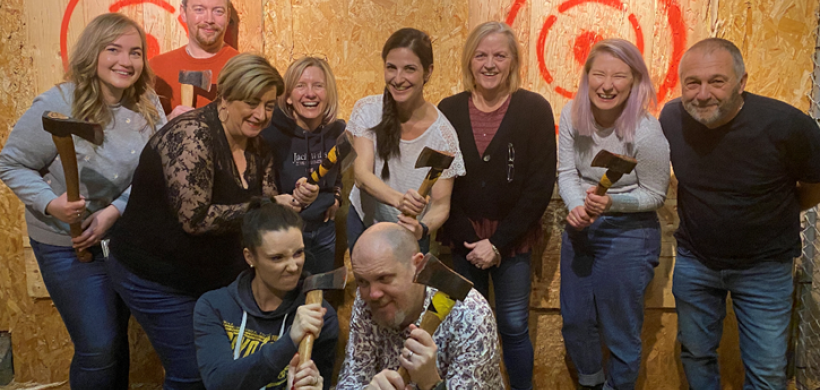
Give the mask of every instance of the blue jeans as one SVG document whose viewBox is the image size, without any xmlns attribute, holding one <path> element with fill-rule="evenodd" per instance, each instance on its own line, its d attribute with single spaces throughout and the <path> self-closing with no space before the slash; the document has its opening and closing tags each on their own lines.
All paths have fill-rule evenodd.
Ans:
<svg viewBox="0 0 820 390">
<path fill-rule="evenodd" d="M 128 389 L 129 349 L 127 331 L 130 314 L 126 306 L 115 291 L 105 267 L 105 262 L 99 247 L 90 248 L 94 261 L 87 263 L 79 262 L 72 247 L 46 245 L 30 239 L 31 246 L 40 268 L 43 279 L 53 302 L 65 324 L 74 346 L 74 353 L 70 367 L 70 386 L 72 390 L 85 389 Z"/>
<path fill-rule="evenodd" d="M 349 250 L 352 256 L 354 246 L 358 239 L 368 227 L 364 225 L 364 223 L 360 218 L 354 206 L 350 205 L 348 213 L 346 226 L 347 232 L 347 241 Z M 421 238 L 418 242 L 420 248 L 420 252 L 425 254 L 429 252 L 430 242 L 430 237 L 429 234 Z"/>
<path fill-rule="evenodd" d="M 456 271 L 474 283 L 474 288 L 489 300 L 489 277 L 493 281 L 496 317 L 503 348 L 503 356 L 512 389 L 517 390 L 532 390 L 533 363 L 534 357 L 533 348 L 529 335 L 528 323 L 529 313 L 529 301 L 531 289 L 530 253 L 520 254 L 510 257 L 504 257 L 499 266 L 483 270 L 477 268 L 462 255 L 453 252 L 453 263 Z"/>
<path fill-rule="evenodd" d="M 306 256 L 306 260 L 303 269 L 313 274 L 328 272 L 332 270 L 335 262 L 336 244 L 336 232 L 335 221 L 329 220 L 315 230 L 311 231 L 303 231 L 303 238 Z"/>
<path fill-rule="evenodd" d="M 579 384 L 586 386 L 593 386 L 604 383 L 605 387 L 619 390 L 634 389 L 640 368 L 642 339 L 641 334 L 644 312 L 644 293 L 654 274 L 654 268 L 658 265 L 661 243 L 659 223 L 655 212 L 637 213 L 618 213 L 601 215 L 589 228 L 578 231 L 568 225 L 562 237 L 560 302 L 563 325 L 562 331 L 567 351 L 578 372 Z M 603 366 L 602 340 L 610 353 L 605 376 Z"/>
<path fill-rule="evenodd" d="M 786 359 L 788 332 L 792 302 L 792 262 L 765 262 L 747 269 L 718 271 L 706 267 L 688 250 L 679 246 L 673 277 L 673 289 L 678 317 L 678 339 L 681 344 L 681 358 L 690 389 L 704 390 L 721 389 L 717 357 L 717 349 L 722 336 L 723 323 L 726 313 L 726 295 L 730 293 L 739 328 L 741 356 L 745 370 L 744 390 L 759 389 L 785 389 L 787 385 L 786 370 Z"/>
<path fill-rule="evenodd" d="M 110 255 L 106 262 L 107 268 L 115 287 L 137 320 L 143 328 L 159 356 L 165 371 L 163 390 L 205 390 L 199 372 L 194 341 L 193 313 L 197 298 L 175 289 L 144 279 L 133 273 Z"/>
</svg>

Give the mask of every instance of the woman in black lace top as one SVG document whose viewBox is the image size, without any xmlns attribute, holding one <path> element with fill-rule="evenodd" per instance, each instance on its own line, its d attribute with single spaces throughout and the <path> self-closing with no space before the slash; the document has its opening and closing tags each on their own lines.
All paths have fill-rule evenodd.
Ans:
<svg viewBox="0 0 820 390">
<path fill-rule="evenodd" d="M 112 233 L 111 250 L 107 265 L 116 289 L 147 333 L 165 368 L 165 388 L 203 388 L 197 367 L 192 315 L 197 298 L 204 292 L 229 285 L 247 266 L 242 256 L 240 224 L 251 198 L 260 196 L 275 197 L 277 202 L 299 209 L 315 200 L 319 188 L 300 180 L 293 195 L 278 195 L 272 154 L 265 143 L 257 136 L 268 124 L 278 95 L 283 91 L 282 77 L 263 57 L 243 53 L 230 60 L 221 71 L 217 85 L 218 98 L 207 106 L 178 116 L 151 138 L 142 153 L 132 184 L 131 196 L 125 212 Z"/>
</svg>

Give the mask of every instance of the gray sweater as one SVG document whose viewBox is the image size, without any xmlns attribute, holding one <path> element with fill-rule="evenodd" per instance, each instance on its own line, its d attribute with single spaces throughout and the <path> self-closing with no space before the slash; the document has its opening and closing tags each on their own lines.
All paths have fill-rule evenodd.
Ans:
<svg viewBox="0 0 820 390">
<path fill-rule="evenodd" d="M 591 167 L 591 163 L 596 154 L 603 149 L 619 154 L 630 156 L 639 160 L 636 168 L 629 174 L 625 175 L 611 187 L 607 193 L 612 199 L 612 205 L 609 212 L 635 212 L 654 211 L 663 205 L 670 177 L 670 165 L 669 146 L 657 119 L 649 115 L 644 116 L 638 127 L 632 144 L 626 144 L 617 135 L 614 128 L 598 129 L 592 137 L 581 136 L 571 123 L 571 101 L 562 110 L 559 127 L 559 165 L 558 170 L 559 192 L 569 211 L 584 204 L 587 189 L 591 186 L 595 186 L 607 169 Z"/>
<path fill-rule="evenodd" d="M 50 134 L 43 129 L 41 117 L 44 111 L 55 111 L 71 117 L 71 103 L 73 99 L 74 83 L 63 83 L 36 97 L 32 105 L 17 122 L 0 154 L 0 178 L 18 197 L 26 205 L 26 219 L 29 237 L 39 242 L 59 246 L 72 246 L 68 225 L 46 214 L 46 205 L 66 191 L 65 176 L 57 151 Z M 142 149 L 155 130 L 148 126 L 143 116 L 122 106 L 112 106 L 113 120 L 104 130 L 104 143 L 98 147 L 79 137 L 73 137 L 78 161 L 80 185 L 80 194 L 88 200 L 86 217 L 112 203 L 122 214 L 128 200 L 133 173 L 137 166 Z M 167 122 L 158 99 L 154 95 L 155 104 L 160 115 L 157 130 Z"/>
</svg>

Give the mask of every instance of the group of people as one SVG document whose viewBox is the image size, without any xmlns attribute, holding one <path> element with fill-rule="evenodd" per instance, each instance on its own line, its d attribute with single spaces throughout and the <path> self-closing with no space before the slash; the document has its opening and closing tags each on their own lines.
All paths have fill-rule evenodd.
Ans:
<svg viewBox="0 0 820 390">
<path fill-rule="evenodd" d="M 657 102 L 650 74 L 639 50 L 625 39 L 606 39 L 592 47 L 581 74 L 578 94 L 562 109 L 556 142 L 552 106 L 539 94 L 522 89 L 519 43 L 507 24 L 488 21 L 469 33 L 461 61 L 464 91 L 433 105 L 422 93 L 434 70 L 432 40 L 422 31 L 406 27 L 393 33 L 383 46 L 384 92 L 358 100 L 347 123 L 337 117 L 339 106 L 335 78 L 326 60 L 310 56 L 295 60 L 282 76 L 264 57 L 238 53 L 222 41 L 232 11 L 228 0 L 182 0 L 181 14 L 190 32 L 188 45 L 147 61 L 145 33 L 137 23 L 120 14 L 99 15 L 83 31 L 70 57 L 66 81 L 37 97 L 16 125 L 0 155 L 0 178 L 25 204 L 29 238 L 47 287 L 75 345 L 69 378 L 72 389 L 127 389 L 129 362 L 127 327 L 131 314 L 141 324 L 163 363 L 166 389 L 330 389 L 339 329 L 335 311 L 327 302 L 307 305 L 300 287 L 306 275 L 331 271 L 336 255 L 336 212 L 343 203 L 341 173 L 334 169 L 314 184 L 306 181 L 345 130 L 352 134 L 356 156 L 346 231 L 357 288 L 338 389 L 402 390 L 412 383 L 419 389 L 503 389 L 500 367 L 502 355 L 512 389 L 532 389 L 534 353 L 528 326 L 532 250 L 542 235 L 541 218 L 549 203 L 556 180 L 568 214 L 561 244 L 561 312 L 565 345 L 582 389 L 633 389 L 640 369 L 644 294 L 660 258 L 660 226 L 655 211 L 665 203 L 671 164 L 675 171 L 680 222 L 674 282 L 682 361 L 691 389 L 719 389 L 716 353 L 729 292 L 739 323 L 747 389 L 785 389 L 785 356 L 792 288 L 791 260 L 799 254 L 799 212 L 820 203 L 820 131 L 812 119 L 786 103 L 745 92 L 746 74 L 739 50 L 730 42 L 712 37 L 689 48 L 680 63 L 681 97 L 666 104 L 658 120 L 650 114 Z M 465 300 L 457 303 L 433 335 L 418 327 L 436 289 L 413 283 L 433 234 L 452 252 L 454 269 L 475 284 Z M 75 136 L 82 200 L 69 202 L 61 160 L 39 117 L 47 110 L 103 126 L 105 142 L 98 147 Z M 636 159 L 637 165 L 600 196 L 595 189 L 606 169 L 590 165 L 603 150 Z M 455 157 L 426 197 L 418 192 L 427 170 L 414 168 L 417 156 L 427 147 Z M 212 71 L 217 92 L 198 90 L 191 106 L 182 104 L 178 71 Z M 316 336 L 311 360 L 299 365 L 298 345 L 307 333 Z M 81 263 L 74 250 L 89 250 L 94 260 Z M 72 238 L 68 224 L 81 223 L 83 234 Z M 495 312 L 487 302 L 492 279 Z M 411 383 L 406 383 L 397 369 L 406 368 Z"/>
</svg>

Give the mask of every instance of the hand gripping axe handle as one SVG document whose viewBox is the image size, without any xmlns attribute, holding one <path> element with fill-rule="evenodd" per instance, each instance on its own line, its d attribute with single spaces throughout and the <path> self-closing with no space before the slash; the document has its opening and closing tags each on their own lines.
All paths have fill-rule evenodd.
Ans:
<svg viewBox="0 0 820 390">
<path fill-rule="evenodd" d="M 434 255 L 427 253 L 421 266 L 414 276 L 414 282 L 439 289 L 432 298 L 431 302 L 423 316 L 419 327 L 433 336 L 439 326 L 449 314 L 457 301 L 462 301 L 466 298 L 473 286 L 471 282 L 442 263 Z M 404 367 L 400 367 L 398 371 L 406 385 L 410 383 L 410 377 L 408 372 Z"/>
<path fill-rule="evenodd" d="M 306 298 L 305 305 L 315 304 L 316 303 L 321 304 L 323 299 L 323 290 L 342 290 L 346 287 L 347 273 L 347 268 L 343 266 L 333 271 L 314 275 L 307 277 L 303 283 L 302 291 L 306 293 Z M 298 350 L 300 357 L 299 365 L 311 360 L 313 345 L 317 336 L 311 333 L 307 333 L 301 341 Z"/>
<path fill-rule="evenodd" d="M 79 177 L 75 146 L 72 135 L 78 136 L 96 145 L 102 145 L 104 138 L 103 128 L 98 124 L 72 119 L 58 112 L 45 111 L 42 116 L 43 129 L 50 133 L 59 155 L 65 176 L 67 199 L 70 203 L 80 200 L 79 187 Z M 79 237 L 82 233 L 82 222 L 69 224 L 71 237 Z M 89 262 L 93 259 L 91 253 L 86 250 L 77 250 L 76 255 L 81 262 Z"/>
<path fill-rule="evenodd" d="M 449 168 L 455 156 L 449 153 L 432 149 L 426 146 L 417 158 L 415 165 L 415 169 L 430 167 L 429 171 L 419 188 L 418 192 L 424 199 L 428 196 L 433 186 L 440 177 L 444 170 Z"/>
</svg>

